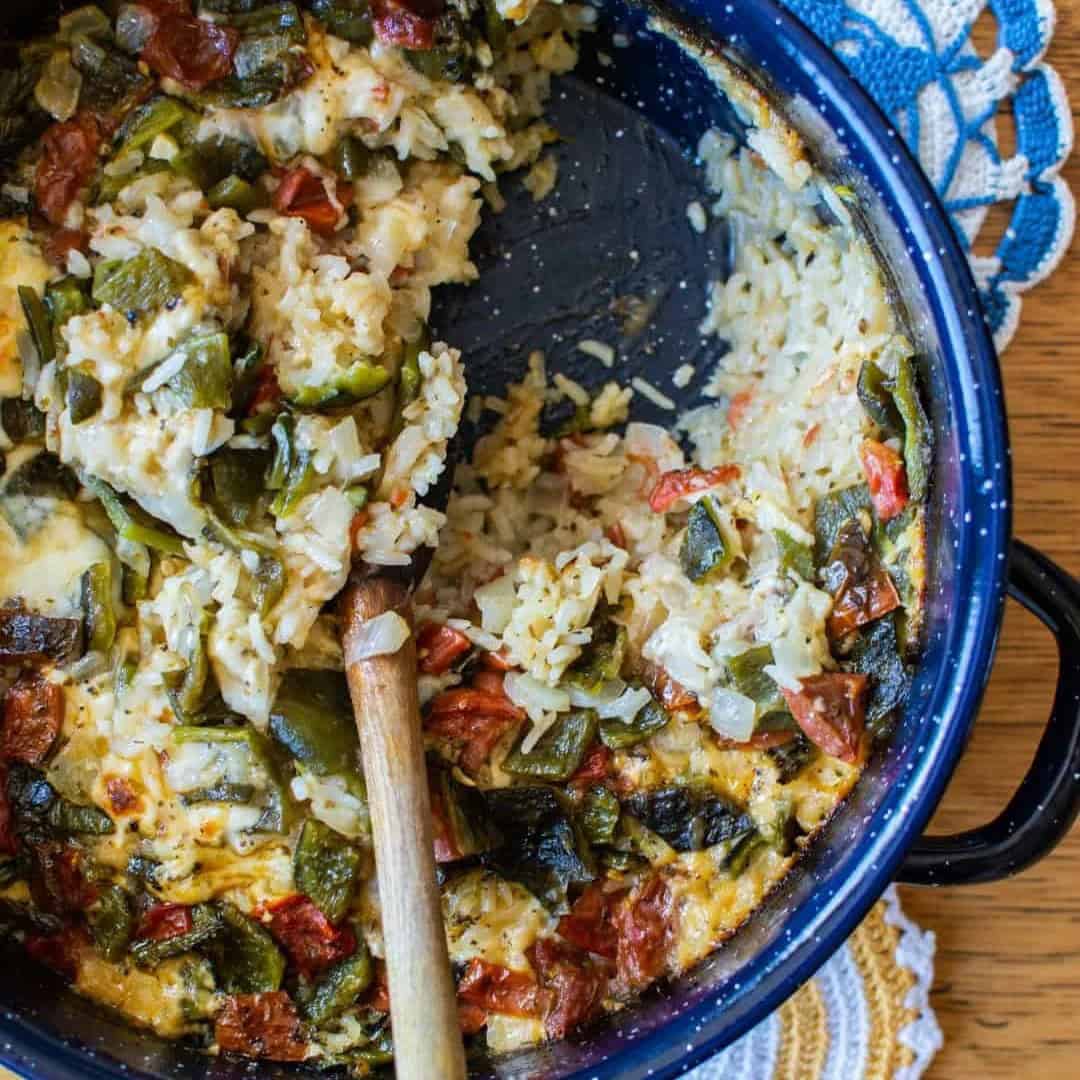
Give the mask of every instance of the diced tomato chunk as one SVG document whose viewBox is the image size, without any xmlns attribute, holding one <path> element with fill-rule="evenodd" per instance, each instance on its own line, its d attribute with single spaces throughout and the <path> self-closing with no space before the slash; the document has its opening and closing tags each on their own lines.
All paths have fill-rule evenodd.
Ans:
<svg viewBox="0 0 1080 1080">
<path fill-rule="evenodd" d="M 308 1044 L 295 1004 L 284 990 L 260 993 L 233 995 L 225 999 L 224 1007 L 216 1019 L 215 1038 L 220 1049 L 258 1058 L 280 1061 L 302 1061 L 307 1053 Z"/>
<path fill-rule="evenodd" d="M 38 208 L 48 221 L 55 225 L 62 226 L 68 208 L 89 181 L 94 169 L 102 139 L 97 121 L 89 113 L 81 112 L 66 121 L 54 124 L 44 132 L 40 140 L 41 154 L 35 174 L 35 197 Z"/>
<path fill-rule="evenodd" d="M 486 652 L 482 654 L 482 663 L 484 667 L 495 671 L 504 673 L 513 669 L 513 663 L 501 652 Z"/>
<path fill-rule="evenodd" d="M 524 719 L 526 715 L 503 694 L 481 689 L 459 687 L 444 691 L 433 699 L 425 723 L 425 729 L 436 736 L 463 743 L 462 764 L 473 773 L 486 761 L 496 743 L 511 725 Z"/>
<path fill-rule="evenodd" d="M 904 463 L 899 453 L 883 443 L 867 439 L 860 448 L 860 459 L 877 516 L 883 521 L 889 520 L 903 511 L 909 502 L 907 479 Z"/>
<path fill-rule="evenodd" d="M 462 856 L 451 828 L 441 792 L 437 790 L 431 785 L 429 775 L 429 790 L 433 824 L 433 836 L 435 857 L 437 863 L 444 863 L 456 861 Z"/>
<path fill-rule="evenodd" d="M 582 951 L 567 943 L 548 938 L 541 938 L 531 948 L 528 954 L 542 984 L 552 996 L 553 1000 L 545 1015 L 545 1032 L 549 1038 L 560 1039 L 598 1013 L 609 981 L 608 973 L 593 961 Z"/>
<path fill-rule="evenodd" d="M 282 946 L 296 969 L 307 978 L 353 954 L 356 948 L 355 935 L 349 926 L 335 927 L 309 898 L 301 894 L 293 894 L 267 906 L 270 932 Z"/>
<path fill-rule="evenodd" d="M 667 967 L 669 949 L 673 934 L 673 898 L 667 885 L 662 878 L 655 876 L 638 886 L 616 907 L 613 918 L 617 939 L 616 963 L 619 980 L 630 990 L 642 989 L 662 974 Z"/>
<path fill-rule="evenodd" d="M 156 25 L 141 54 L 141 58 L 159 75 L 172 79 L 191 90 L 199 90 L 229 75 L 232 69 L 233 56 L 240 41 L 240 33 L 236 28 L 180 13 L 164 12 L 156 15 Z"/>
<path fill-rule="evenodd" d="M 372 985 L 366 993 L 362 1000 L 368 1007 L 378 1012 L 389 1013 L 390 1003 L 387 971 L 385 963 L 376 959 L 374 969 L 374 977 Z"/>
<path fill-rule="evenodd" d="M 858 628 L 887 614 L 900 606 L 900 599 L 891 575 L 882 566 L 874 566 L 862 581 L 847 579 L 836 594 L 827 625 L 830 636 L 836 639 L 844 637 Z"/>
<path fill-rule="evenodd" d="M 59 734 L 63 719 L 64 699 L 62 687 L 34 671 L 24 671 L 8 689 L 3 698 L 3 724 L 0 733 L 0 757 L 9 762 L 18 762 L 35 766 L 40 765 L 51 751 Z"/>
<path fill-rule="evenodd" d="M 31 857 L 30 886 L 32 898 L 39 907 L 53 914 L 64 916 L 80 913 L 90 907 L 97 898 L 98 890 L 88 879 L 81 850 L 73 845 L 51 840 L 45 840 L 28 846 Z"/>
<path fill-rule="evenodd" d="M 855 763 L 858 759 L 865 718 L 865 702 L 868 680 L 866 675 L 832 672 L 801 679 L 801 691 L 797 693 L 786 689 L 781 690 L 794 718 L 807 737 L 826 753 L 848 763 Z"/>
<path fill-rule="evenodd" d="M 135 939 L 156 941 L 169 939 L 190 932 L 194 923 L 190 906 L 176 903 L 161 903 L 151 907 L 142 915 L 134 935 Z"/>
<path fill-rule="evenodd" d="M 473 1035 L 482 1030 L 487 1025 L 488 1015 L 486 1010 L 479 1006 L 459 1001 L 457 1006 L 459 1027 L 463 1035 Z"/>
<path fill-rule="evenodd" d="M 738 479 L 741 473 L 737 465 L 728 464 L 707 470 L 694 467 L 666 472 L 659 477 L 649 496 L 649 504 L 652 510 L 658 513 L 662 513 L 687 496 L 703 492 Z"/>
<path fill-rule="evenodd" d="M 669 711 L 696 710 L 701 707 L 696 695 L 674 680 L 666 670 L 658 665 L 646 663 L 641 672 L 642 678 L 648 688 L 664 708 Z"/>
<path fill-rule="evenodd" d="M 417 632 L 418 667 L 421 673 L 432 675 L 440 675 L 445 673 L 459 657 L 470 651 L 472 643 L 464 633 L 447 625 L 429 622 L 422 625 Z"/>
<path fill-rule="evenodd" d="M 487 1011 L 521 1017 L 541 1017 L 551 1000 L 529 972 L 517 971 L 473 957 L 458 985 L 457 991 L 459 1000 L 465 1003 L 477 1006 Z"/>
<path fill-rule="evenodd" d="M 399 0 L 372 0 L 373 30 L 381 43 L 416 50 L 431 50 L 434 45 L 435 19 L 441 11 L 441 5 L 432 5 L 432 14 L 428 16 L 416 2 L 407 5 Z"/>
<path fill-rule="evenodd" d="M 273 196 L 273 206 L 281 214 L 304 219 L 312 231 L 325 236 L 331 235 L 336 229 L 340 215 L 338 207 L 331 201 L 323 180 L 302 165 L 285 172 Z M 348 205 L 352 197 L 351 185 L 338 183 L 335 189 L 338 203 L 343 206 Z"/>
<path fill-rule="evenodd" d="M 570 784 L 576 786 L 588 786 L 599 783 L 607 778 L 611 767 L 612 751 L 601 743 L 595 743 L 587 752 L 581 764 L 575 773 L 569 779 Z"/>
<path fill-rule="evenodd" d="M 82 931 L 73 926 L 67 926 L 52 934 L 28 934 L 24 940 L 24 946 L 28 954 L 33 958 L 72 983 L 77 977 L 80 952 L 86 942 Z"/>
<path fill-rule="evenodd" d="M 259 369 L 255 383 L 255 388 L 248 406 L 248 415 L 254 415 L 262 411 L 264 406 L 276 407 L 283 395 L 278 381 L 276 368 L 272 364 L 266 363 Z"/>
<path fill-rule="evenodd" d="M 62 269 L 66 268 L 67 256 L 73 250 L 84 251 L 87 243 L 87 237 L 85 233 L 74 229 L 61 228 L 53 231 L 43 245 L 43 252 L 50 263 Z"/>
<path fill-rule="evenodd" d="M 559 920 L 558 931 L 561 936 L 580 948 L 611 960 L 616 959 L 618 948 L 617 934 L 612 919 L 615 907 L 626 894 L 627 890 L 605 891 L 601 884 L 595 883 L 588 886 L 573 904 L 569 913 Z"/>
</svg>

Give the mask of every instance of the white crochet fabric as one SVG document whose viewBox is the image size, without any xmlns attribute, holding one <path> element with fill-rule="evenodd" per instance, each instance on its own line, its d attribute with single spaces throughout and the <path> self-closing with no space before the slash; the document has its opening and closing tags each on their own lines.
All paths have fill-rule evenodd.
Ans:
<svg viewBox="0 0 1080 1080">
<path fill-rule="evenodd" d="M 869 1058 L 870 1018 L 863 982 L 849 946 L 844 944 L 814 977 L 826 1009 L 829 1044 L 823 1073 L 807 1080 L 857 1080 L 864 1075 Z M 917 1014 L 915 1020 L 900 1032 L 900 1039 L 913 1053 L 913 1063 L 897 1071 L 893 1080 L 919 1080 L 942 1043 L 942 1034 L 928 999 L 933 979 L 934 934 L 919 928 L 904 915 L 893 886 L 885 894 L 887 921 L 902 932 L 896 951 L 896 962 L 911 971 L 916 981 L 904 1003 Z M 743 1038 L 687 1075 L 690 1080 L 771 1080 L 776 1071 L 780 1047 L 781 1018 L 775 1012 Z"/>
</svg>

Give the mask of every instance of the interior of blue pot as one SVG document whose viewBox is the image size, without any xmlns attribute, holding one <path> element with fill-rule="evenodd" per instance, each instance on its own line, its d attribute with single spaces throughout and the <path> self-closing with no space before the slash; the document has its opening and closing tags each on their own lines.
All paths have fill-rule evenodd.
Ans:
<svg viewBox="0 0 1080 1080">
<path fill-rule="evenodd" d="M 878 756 L 809 856 L 745 927 L 701 966 L 608 1021 L 560 1044 L 474 1065 L 479 1076 L 529 1077 L 666 1075 L 680 1070 L 740 1034 L 792 992 L 840 943 L 888 882 L 904 850 L 924 825 L 960 752 L 988 670 L 999 615 L 1008 525 L 1008 468 L 996 362 L 975 307 L 974 289 L 951 235 L 895 138 L 795 23 L 769 3 L 741 4 L 689 0 L 681 5 L 707 39 L 722 41 L 806 133 L 819 167 L 855 189 L 922 358 L 937 439 L 926 653 L 908 709 L 889 748 Z M 513 213 L 524 192 L 510 190 L 511 213 L 486 225 L 478 238 L 479 285 L 441 298 L 434 325 L 468 355 L 472 388 L 496 393 L 523 364 L 528 348 L 544 348 L 551 366 L 588 384 L 609 373 L 584 365 L 573 344 L 584 337 L 608 337 L 609 293 L 662 291 L 650 339 L 631 354 L 619 377 L 655 373 L 656 355 L 705 366 L 721 354 L 706 352 L 697 333 L 708 277 L 724 272 L 727 239 L 722 229 L 699 238 L 685 225 L 685 204 L 702 193 L 691 151 L 708 126 L 739 132 L 733 111 L 689 52 L 646 28 L 647 14 L 618 2 L 603 5 L 600 26 L 576 74 L 559 82 L 553 100 L 553 122 L 568 139 L 558 147 L 560 182 L 556 212 L 545 221 L 546 208 Z M 31 1075 L 53 1078 L 108 1076 L 211 1078 L 296 1076 L 296 1067 L 218 1060 L 139 1032 L 62 988 L 56 978 L 16 952 L 0 968 L 0 1058 Z M 645 406 L 634 415 L 659 422 L 670 418 Z"/>
</svg>

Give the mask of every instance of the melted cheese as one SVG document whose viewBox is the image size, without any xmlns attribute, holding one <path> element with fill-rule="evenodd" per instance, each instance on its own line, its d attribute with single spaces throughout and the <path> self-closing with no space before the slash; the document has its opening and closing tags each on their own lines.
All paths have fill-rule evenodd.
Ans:
<svg viewBox="0 0 1080 1080">
<path fill-rule="evenodd" d="M 22 383 L 22 369 L 18 347 L 18 333 L 26 327 L 17 293 L 18 285 L 28 286 L 41 294 L 51 275 L 51 271 L 25 226 L 17 221 L 0 222 L 0 397 L 14 397 L 20 394 Z"/>
</svg>

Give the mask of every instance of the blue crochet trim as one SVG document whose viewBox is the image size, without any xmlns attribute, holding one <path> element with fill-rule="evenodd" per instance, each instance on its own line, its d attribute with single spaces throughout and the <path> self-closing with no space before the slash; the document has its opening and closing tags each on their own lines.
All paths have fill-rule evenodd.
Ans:
<svg viewBox="0 0 1080 1080">
<path fill-rule="evenodd" d="M 1071 193 L 1058 174 L 1073 145 L 1071 116 L 1060 79 L 1041 59 L 1054 32 L 1054 10 L 1049 0 L 781 0 L 833 50 L 888 115 L 924 165 L 965 247 L 970 251 L 990 205 L 1012 202 L 1012 219 L 992 257 L 970 256 L 988 322 L 1000 349 L 1010 340 L 1019 319 L 1020 293 L 1050 274 L 1071 241 L 1075 212 Z M 980 56 L 971 42 L 971 29 L 985 7 L 997 19 L 997 48 L 991 57 Z M 1016 153 L 1008 159 L 1000 153 L 993 121 L 1004 101 L 1011 97 L 1016 139 Z"/>
</svg>

